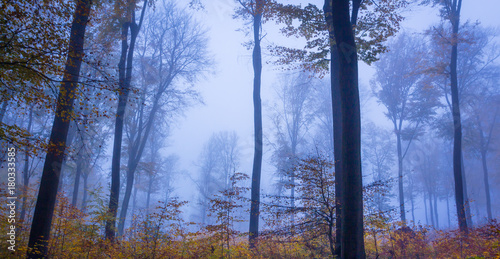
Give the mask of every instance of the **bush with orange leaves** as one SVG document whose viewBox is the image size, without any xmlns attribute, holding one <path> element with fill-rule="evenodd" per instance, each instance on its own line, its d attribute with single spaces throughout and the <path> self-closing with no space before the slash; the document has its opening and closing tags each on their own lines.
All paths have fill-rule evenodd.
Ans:
<svg viewBox="0 0 500 259">
<path fill-rule="evenodd" d="M 471 229 L 467 235 L 462 234 L 459 230 L 445 231 L 438 231 L 438 236 L 432 243 L 434 247 L 436 258 L 500 258 L 500 223 L 496 220 L 491 220 L 487 224 L 480 227 Z"/>
</svg>

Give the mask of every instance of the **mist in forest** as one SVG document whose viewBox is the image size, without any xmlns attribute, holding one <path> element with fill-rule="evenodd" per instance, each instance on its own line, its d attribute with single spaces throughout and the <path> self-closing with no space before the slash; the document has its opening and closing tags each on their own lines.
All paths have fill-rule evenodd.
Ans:
<svg viewBox="0 0 500 259">
<path fill-rule="evenodd" d="M 43 256 L 79 257 L 102 253 L 119 258 L 121 253 L 137 258 L 161 257 L 274 257 L 402 258 L 456 256 L 498 256 L 500 205 L 500 111 L 500 26 L 496 11 L 500 4 L 493 1 L 396 1 L 303 1 L 237 0 L 75 1 L 56 0 L 42 3 L 22 0 L 1 2 L 0 75 L 0 125 L 2 197 L 16 209 L 3 208 L 1 228 L 9 233 L 0 254 L 39 258 L 35 246 Z M 347 4 L 347 21 L 341 22 L 338 4 Z M 469 243 L 468 250 L 456 252 L 461 241 Z M 342 35 L 337 28 L 352 26 L 352 32 Z M 345 36 L 352 37 L 353 46 L 344 43 Z"/>
</svg>

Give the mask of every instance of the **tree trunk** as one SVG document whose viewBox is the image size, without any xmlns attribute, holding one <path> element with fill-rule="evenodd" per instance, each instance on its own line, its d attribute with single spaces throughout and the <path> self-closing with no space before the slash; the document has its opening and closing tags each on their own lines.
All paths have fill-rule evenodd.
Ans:
<svg viewBox="0 0 500 259">
<path fill-rule="evenodd" d="M 83 49 L 85 32 L 91 7 L 91 0 L 79 0 L 77 1 L 70 34 L 69 49 L 64 72 L 63 80 L 61 84 L 58 98 L 56 111 L 49 141 L 50 145 L 46 157 L 42 174 L 38 196 L 33 218 L 28 247 L 27 258 L 42 258 L 47 256 L 48 247 L 48 243 L 56 199 L 57 189 L 59 183 L 61 167 L 63 162 L 66 145 L 66 140 L 71 119 L 67 116 L 73 113 L 73 103 L 76 96 L 76 90 L 78 82 L 80 69 L 84 53 Z"/>
<path fill-rule="evenodd" d="M 413 193 L 412 193 L 410 201 L 411 201 L 411 210 L 413 225 L 415 225 L 415 216 L 414 209 L 415 211 L 414 204 L 414 197 Z"/>
<path fill-rule="evenodd" d="M 484 134 L 482 128 L 481 122 L 480 122 L 479 118 L 477 119 L 480 138 L 481 157 L 483 172 L 483 176 L 485 191 L 486 203 L 488 220 L 492 220 L 491 200 L 490 193 L 489 182 L 487 162 L 487 153 L 492 133 L 493 127 L 495 123 L 497 115 L 497 113 L 496 113 L 493 120 L 490 130 L 488 138 L 488 140 L 485 140 Z"/>
<path fill-rule="evenodd" d="M 427 196 L 424 191 L 424 205 L 425 215 L 426 221 L 426 225 L 429 225 L 428 213 L 427 204 Z"/>
<path fill-rule="evenodd" d="M 337 49 L 341 54 L 339 58 L 339 79 L 341 103 L 342 131 L 342 150 L 340 158 L 342 162 L 342 200 L 341 204 L 342 208 L 341 239 L 341 258 L 365 258 L 364 242 L 363 235 L 363 211 L 361 161 L 361 144 L 360 109 L 358 83 L 358 77 L 357 54 L 354 37 L 353 26 L 355 23 L 360 1 L 353 1 L 353 9 L 352 22 L 349 13 L 349 0 L 332 0 L 332 20 Z"/>
<path fill-rule="evenodd" d="M 340 257 L 341 237 L 341 204 L 342 182 L 342 162 L 341 158 L 342 142 L 341 135 L 342 137 L 342 127 L 340 87 L 339 80 L 339 52 L 335 44 L 335 37 L 333 29 L 333 19 L 331 5 L 329 1 L 325 1 L 324 9 L 325 19 L 328 26 L 330 45 L 330 69 L 331 91 L 332 105 L 333 129 L 333 143 L 335 176 L 335 190 L 336 212 L 336 226 L 335 251 L 335 256 Z"/>
<path fill-rule="evenodd" d="M 452 8 L 450 20 L 452 25 L 452 46 L 450 67 L 451 85 L 452 111 L 454 130 L 453 166 L 455 185 L 455 196 L 458 220 L 460 231 L 467 235 L 468 230 L 465 212 L 465 205 L 463 184 L 462 175 L 462 163 L 463 163 L 461 154 L 462 152 L 462 130 L 460 109 L 459 102 L 458 82 L 457 75 L 458 42 L 459 19 L 462 0 L 458 0 L 458 5 L 456 5 L 456 0 Z"/>
<path fill-rule="evenodd" d="M 23 203 L 20 216 L 21 221 L 24 221 L 27 205 L 27 198 L 29 186 L 29 180 L 30 176 L 29 173 L 29 159 L 28 148 L 26 145 L 25 150 L 25 158 L 23 170 L 23 198 L 22 196 Z M 30 110 L 29 117 L 27 130 L 30 134 L 31 130 L 33 117 L 33 108 L 32 106 Z"/>
<path fill-rule="evenodd" d="M 261 85 L 262 63 L 260 40 L 260 29 L 263 9 L 265 2 L 264 0 L 256 0 L 255 12 L 253 16 L 254 38 L 254 47 L 252 56 L 254 73 L 253 92 L 254 116 L 254 155 L 252 175 L 251 194 L 251 203 L 249 229 L 249 244 L 251 249 L 255 248 L 256 243 L 259 233 L 260 198 L 260 189 L 261 173 L 263 149 L 263 143 L 262 139 L 263 135 L 262 130 L 262 113 L 260 93 Z"/>
<path fill-rule="evenodd" d="M 406 223 L 406 216 L 404 203 L 403 174 L 403 157 L 402 153 L 401 132 L 401 126 L 399 129 L 395 127 L 396 134 L 397 138 L 397 144 L 398 166 L 398 184 L 399 194 L 400 210 L 400 214 L 401 220 L 405 225 Z"/>
<path fill-rule="evenodd" d="M 430 191 L 429 194 L 429 203 L 430 215 L 432 226 L 435 228 L 436 227 L 434 219 L 435 219 L 434 216 L 434 208 L 432 203 L 433 197 L 433 196 Z"/>
<path fill-rule="evenodd" d="M 437 196 L 438 195 L 434 194 L 434 213 L 435 217 L 436 227 L 437 229 L 441 228 L 439 226 L 439 224 L 438 210 L 437 201 L 438 201 Z"/>
<path fill-rule="evenodd" d="M 83 161 L 83 157 L 81 153 L 82 151 L 81 149 L 78 154 L 76 171 L 75 178 L 74 186 L 73 190 L 72 203 L 72 204 L 75 208 L 77 205 L 77 199 L 79 190 L 80 178 L 80 177 L 82 173 Z"/>
<path fill-rule="evenodd" d="M 106 223 L 105 232 L 106 238 L 112 240 L 115 236 L 115 225 L 117 213 L 120 187 L 120 167 L 121 149 L 123 134 L 123 127 L 125 111 L 130 90 L 130 85 L 132 77 L 133 55 L 135 47 L 135 43 L 140 29 L 147 5 L 147 0 L 145 0 L 142 9 L 139 25 L 135 24 L 135 19 L 134 10 L 129 10 L 131 17 L 131 21 L 123 24 L 122 27 L 122 47 L 119 65 L 119 82 L 120 84 L 119 99 L 116 116 L 114 141 L 112 161 L 112 174 L 109 207 L 110 218 Z M 131 32 L 130 47 L 127 44 L 127 37 L 129 27 Z M 127 65 L 125 70 L 125 64 Z"/>
<path fill-rule="evenodd" d="M 82 206 L 81 204 L 82 211 L 86 211 L 86 207 L 88 191 L 87 192 L 88 184 L 88 174 L 89 173 L 83 175 L 84 184 L 83 182 L 83 191 Z"/>
<path fill-rule="evenodd" d="M 147 196 L 146 207 L 146 208 L 149 212 L 150 199 L 152 188 L 154 177 L 151 175 L 149 180 Z"/>
</svg>

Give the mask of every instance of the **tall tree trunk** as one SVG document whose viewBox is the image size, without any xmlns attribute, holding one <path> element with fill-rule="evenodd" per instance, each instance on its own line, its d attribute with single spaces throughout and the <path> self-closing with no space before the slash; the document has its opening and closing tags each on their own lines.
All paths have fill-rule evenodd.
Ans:
<svg viewBox="0 0 500 259">
<path fill-rule="evenodd" d="M 88 184 L 88 172 L 85 174 L 83 174 L 83 180 L 84 180 L 83 185 L 83 189 L 82 206 L 81 204 L 82 211 L 86 211 L 87 200 L 88 190 L 87 192 Z"/>
<path fill-rule="evenodd" d="M 401 127 L 399 127 L 399 129 L 395 127 L 396 134 L 397 138 L 397 144 L 398 166 L 398 187 L 399 193 L 400 213 L 400 217 L 403 224 L 406 224 L 406 216 L 404 203 L 404 199 L 403 178 L 403 156 L 402 152 L 401 133 Z"/>
<path fill-rule="evenodd" d="M 452 111 L 454 130 L 453 166 L 455 185 L 455 196 L 458 220 L 460 231 L 467 235 L 468 230 L 465 212 L 465 204 L 462 171 L 462 130 L 458 86 L 457 70 L 458 48 L 458 36 L 460 16 L 460 12 L 462 0 L 454 0 L 451 9 L 451 15 L 450 19 L 452 26 L 452 46 L 450 67 L 451 87 L 452 107 Z"/>
<path fill-rule="evenodd" d="M 434 217 L 434 208 L 432 203 L 433 197 L 432 193 L 430 191 L 429 193 L 429 203 L 430 215 L 432 226 L 435 228 L 436 227 Z"/>
<path fill-rule="evenodd" d="M 439 222 L 438 211 L 437 200 L 438 202 L 437 196 L 438 195 L 434 194 L 434 211 L 436 226 L 437 229 L 439 229 Z"/>
<path fill-rule="evenodd" d="M 82 150 L 80 150 L 78 154 L 76 171 L 75 178 L 74 186 L 73 191 L 72 202 L 72 204 L 75 208 L 77 205 L 77 200 L 79 189 L 80 179 L 81 173 L 82 175 L 83 159 L 83 155 L 81 154 Z"/>
<path fill-rule="evenodd" d="M 342 146 L 342 138 L 341 140 L 342 132 L 341 101 L 340 92 L 339 73 L 340 69 L 339 64 L 339 52 L 335 44 L 335 37 L 333 29 L 333 24 L 332 7 L 330 1 L 325 1 L 323 9 L 329 33 L 330 47 L 330 69 L 331 91 L 332 105 L 333 129 L 333 148 L 334 156 L 335 178 L 336 226 L 335 251 L 334 256 L 341 257 L 341 210 L 342 176 L 342 162 L 341 158 Z"/>
<path fill-rule="evenodd" d="M 73 103 L 76 96 L 76 90 L 79 78 L 79 74 L 84 52 L 83 48 L 85 32 L 91 8 L 91 0 L 78 0 L 76 4 L 70 35 L 68 56 L 66 62 L 63 79 L 60 87 L 56 111 L 49 141 L 50 146 L 47 153 L 42 174 L 38 196 L 33 218 L 28 246 L 27 258 L 42 258 L 47 256 L 48 247 L 48 243 L 56 199 L 57 189 L 59 183 L 61 167 L 63 162 L 66 145 L 66 140 L 71 119 L 67 116 L 73 113 Z"/>
<path fill-rule="evenodd" d="M 112 174 L 109 206 L 108 209 L 110 216 L 106 223 L 105 232 L 106 238 L 112 240 L 115 236 L 115 226 L 118 206 L 120 186 L 120 167 L 121 149 L 123 134 L 123 127 L 125 111 L 130 90 L 130 85 L 132 77 L 133 55 L 134 54 L 135 44 L 143 19 L 147 5 L 147 0 L 145 0 L 142 9 L 139 24 L 136 24 L 133 6 L 129 11 L 132 21 L 122 24 L 122 47 L 119 65 L 119 82 L 120 84 L 119 99 L 116 116 L 115 127 L 115 131 L 113 151 L 112 162 Z M 131 32 L 130 47 L 127 44 L 127 38 L 129 27 Z M 127 66 L 125 69 L 125 63 Z"/>
<path fill-rule="evenodd" d="M 260 93 L 261 85 L 262 63 L 260 40 L 260 29 L 263 9 L 265 2 L 264 0 L 256 0 L 255 12 L 253 15 L 254 43 L 254 47 L 252 56 L 254 73 L 253 90 L 254 118 L 254 155 L 252 175 L 251 194 L 251 203 L 249 229 L 249 242 L 250 248 L 255 248 L 255 247 L 259 233 L 260 198 L 260 189 L 261 173 L 263 149 L 263 143 L 262 139 L 263 135 L 262 130 L 262 111 Z"/>
<path fill-rule="evenodd" d="M 411 201 L 411 210 L 413 225 L 415 225 L 415 215 L 414 210 L 415 212 L 414 204 L 415 200 L 414 202 L 414 197 L 413 193 L 412 193 L 410 201 Z"/>
<path fill-rule="evenodd" d="M 352 18 L 349 14 L 349 0 L 332 0 L 332 12 L 333 29 L 335 37 L 337 49 L 340 54 L 339 61 L 339 79 L 341 103 L 342 131 L 342 150 L 340 159 L 342 160 L 342 200 L 341 204 L 342 208 L 341 239 L 341 258 L 365 258 L 365 254 L 363 234 L 363 214 L 362 185 L 361 160 L 361 143 L 360 108 L 358 82 L 358 71 L 356 46 L 354 38 L 353 26 L 355 23 L 360 3 L 358 0 L 353 0 L 353 5 Z"/>
<path fill-rule="evenodd" d="M 23 189 L 22 206 L 20 216 L 21 221 L 24 221 L 27 207 L 27 198 L 29 186 L 29 180 L 30 176 L 29 171 L 29 160 L 28 147 L 26 146 L 24 151 L 25 157 L 24 165 L 23 170 Z M 30 134 L 31 130 L 33 117 L 33 105 L 30 109 L 27 130 Z"/>
<path fill-rule="evenodd" d="M 146 208 L 149 212 L 150 199 L 152 188 L 154 177 L 152 176 L 151 175 L 149 181 L 148 186 L 147 199 L 146 204 Z"/>
<path fill-rule="evenodd" d="M 485 189 L 486 204 L 487 208 L 487 212 L 488 220 L 492 220 L 491 200 L 490 193 L 489 180 L 487 162 L 487 154 L 493 130 L 498 114 L 498 109 L 497 109 L 494 116 L 488 135 L 486 140 L 485 138 L 481 123 L 479 116 L 477 116 L 477 120 L 480 138 L 481 157 L 482 163 L 483 173 L 483 177 Z"/>
<path fill-rule="evenodd" d="M 467 180 L 466 181 L 465 168 L 464 163 L 462 163 L 461 170 L 463 187 L 464 199 L 465 215 L 468 228 L 473 226 L 471 211 L 470 208 L 470 201 L 468 197 Z M 461 157 L 462 161 L 465 161 L 463 157 L 463 153 L 462 152 Z"/>
<path fill-rule="evenodd" d="M 424 193 L 424 206 L 426 221 L 426 225 L 429 225 L 428 208 L 427 210 L 427 196 L 425 192 Z"/>
</svg>

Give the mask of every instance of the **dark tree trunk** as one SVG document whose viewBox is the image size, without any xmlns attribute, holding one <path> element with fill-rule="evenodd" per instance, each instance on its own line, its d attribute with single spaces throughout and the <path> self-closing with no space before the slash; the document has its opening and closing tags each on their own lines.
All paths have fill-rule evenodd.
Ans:
<svg viewBox="0 0 500 259">
<path fill-rule="evenodd" d="M 451 15 L 450 19 L 452 26 L 452 46 L 450 67 L 451 85 L 452 111 L 454 130 L 453 166 L 455 185 L 455 196 L 458 220 L 460 231 L 467 235 L 468 230 L 465 212 L 465 206 L 464 191 L 462 173 L 462 130 L 460 109 L 459 102 L 458 82 L 457 75 L 458 42 L 459 19 L 462 0 L 454 1 L 451 7 Z"/>
<path fill-rule="evenodd" d="M 362 189 L 361 158 L 361 144 L 360 109 L 358 83 L 358 73 L 356 43 L 354 39 L 353 24 L 355 24 L 360 1 L 353 1 L 353 5 L 352 18 L 349 14 L 349 0 L 333 0 L 331 4 L 333 28 L 337 49 L 340 55 L 339 60 L 339 79 L 341 103 L 342 131 L 342 150 L 340 158 L 342 161 L 342 200 L 341 204 L 342 208 L 341 239 L 341 258 L 365 258 L 364 242 L 363 235 L 363 212 Z"/>
<path fill-rule="evenodd" d="M 254 155 L 252 175 L 251 194 L 251 203 L 249 229 L 249 242 L 250 248 L 255 248 L 256 243 L 259 233 L 260 198 L 260 189 L 261 173 L 263 149 L 263 143 L 262 139 L 263 135 L 262 130 L 262 113 L 260 93 L 261 85 L 262 63 L 260 40 L 260 29 L 263 9 L 264 7 L 264 0 L 256 0 L 255 12 L 253 15 L 254 39 L 254 47 L 252 56 L 254 73 L 253 92 L 254 116 Z"/>
<path fill-rule="evenodd" d="M 401 122 L 400 125 L 399 129 L 395 127 L 396 134 L 397 138 L 397 144 L 398 166 L 398 188 L 399 192 L 400 214 L 401 220 L 405 225 L 406 223 L 406 216 L 404 203 L 404 199 L 403 178 L 403 156 L 402 152 L 401 133 Z"/>
<path fill-rule="evenodd" d="M 135 47 L 135 43 L 140 29 L 147 5 L 147 0 L 145 0 L 142 9 L 139 25 L 136 24 L 135 19 L 134 10 L 129 10 L 131 17 L 131 21 L 123 24 L 122 27 L 122 47 L 119 65 L 119 80 L 120 84 L 119 99 L 116 116 L 114 141 L 112 163 L 112 174 L 110 195 L 109 210 L 110 218 L 106 223 L 105 234 L 107 239 L 113 240 L 115 236 L 115 226 L 118 206 L 120 186 L 120 167 L 121 149 L 123 134 L 123 127 L 125 111 L 130 90 L 130 85 L 132 77 L 133 55 Z M 131 32 L 130 47 L 127 44 L 127 38 L 129 27 Z M 125 69 L 125 64 L 127 65 Z"/>
<path fill-rule="evenodd" d="M 82 150 L 80 150 L 78 154 L 76 171 L 75 178 L 74 186 L 73 191 L 72 202 L 72 206 L 76 207 L 77 205 L 78 192 L 79 192 L 80 177 L 82 173 L 83 161 L 83 155 L 81 154 Z"/>
<path fill-rule="evenodd" d="M 339 76 L 339 52 L 335 44 L 335 37 L 333 29 L 333 24 L 332 7 L 330 1 L 326 1 L 323 8 L 326 22 L 328 26 L 330 45 L 330 68 L 331 90 L 332 106 L 333 128 L 333 145 L 335 173 L 335 190 L 336 212 L 336 227 L 335 250 L 335 256 L 340 257 L 341 235 L 341 214 L 342 172 L 342 164 L 341 155 L 342 145 L 341 104 Z"/>
<path fill-rule="evenodd" d="M 49 141 L 50 145 L 46 156 L 36 205 L 33 217 L 28 247 L 27 258 L 43 258 L 47 256 L 48 242 L 50 235 L 51 224 L 56 200 L 57 190 L 60 178 L 60 173 L 64 157 L 66 145 L 66 140 L 71 119 L 67 116 L 73 112 L 73 103 L 76 96 L 76 90 L 78 82 L 80 69 L 84 53 L 83 49 L 85 32 L 91 7 L 91 0 L 78 0 L 77 2 L 70 33 L 69 49 L 64 72 L 63 80 L 61 84 L 58 98 L 56 111 Z"/>
</svg>

